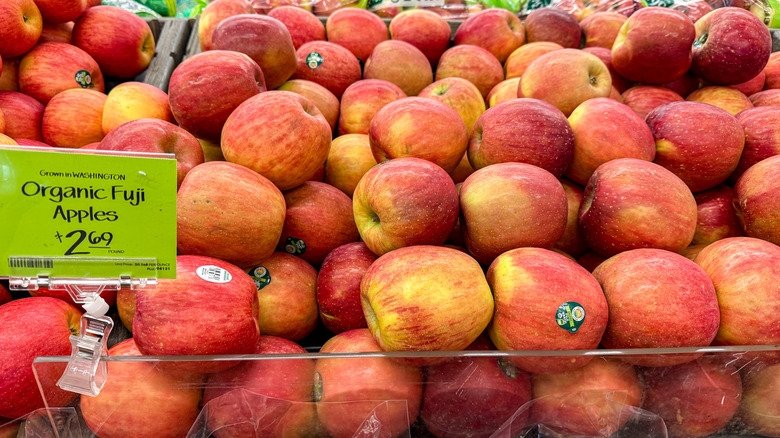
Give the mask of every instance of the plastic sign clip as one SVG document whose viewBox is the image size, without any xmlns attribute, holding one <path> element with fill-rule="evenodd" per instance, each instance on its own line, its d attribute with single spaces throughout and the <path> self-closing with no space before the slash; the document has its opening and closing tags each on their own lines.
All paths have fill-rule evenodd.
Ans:
<svg viewBox="0 0 780 438">
<path fill-rule="evenodd" d="M 106 364 L 100 360 L 106 349 L 106 342 L 113 327 L 113 321 L 108 316 L 96 316 L 86 312 L 81 318 L 80 336 L 71 335 L 70 340 L 73 350 L 68 364 L 64 373 L 57 383 L 59 387 L 65 390 L 91 396 L 97 396 L 107 380 L 107 371 Z"/>
</svg>

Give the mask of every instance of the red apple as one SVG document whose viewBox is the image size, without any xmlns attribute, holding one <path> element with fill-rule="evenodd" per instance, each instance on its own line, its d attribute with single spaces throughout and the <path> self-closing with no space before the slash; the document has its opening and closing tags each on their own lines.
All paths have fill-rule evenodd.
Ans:
<svg viewBox="0 0 780 438">
<path fill-rule="evenodd" d="M 469 44 L 481 47 L 487 50 L 497 58 L 499 62 L 503 64 L 510 54 L 524 43 L 526 38 L 524 26 L 518 17 L 505 9 L 497 8 L 493 8 L 480 11 L 470 16 L 458 27 L 453 39 L 455 45 Z"/>
<path fill-rule="evenodd" d="M 608 98 L 596 98 L 585 101 L 572 112 L 569 122 L 574 133 L 574 151 L 572 161 L 565 173 L 568 178 L 582 185 L 586 185 L 593 172 L 602 164 L 617 158 L 635 158 L 652 162 L 656 155 L 656 147 L 652 133 L 645 122 L 628 106 Z"/>
<path fill-rule="evenodd" d="M 302 339 L 312 332 L 317 324 L 318 314 L 316 297 L 317 271 L 308 263 L 300 258 L 281 252 L 275 252 L 256 266 L 248 270 L 257 287 L 258 305 L 257 318 L 260 332 L 266 335 L 281 337 L 293 341 Z"/>
<path fill-rule="evenodd" d="M 240 52 L 246 54 L 256 62 L 261 69 L 268 89 L 275 89 L 284 83 L 295 73 L 298 66 L 296 58 L 296 52 L 289 32 L 282 22 L 267 16 L 255 14 L 242 14 L 226 18 L 217 25 L 212 34 L 212 45 L 214 49 Z"/>
<path fill-rule="evenodd" d="M 693 45 L 693 60 L 690 71 L 698 77 L 716 84 L 728 85 L 741 83 L 751 79 L 761 72 L 767 64 L 772 47 L 771 37 L 766 25 L 757 17 L 745 9 L 734 7 L 727 7 L 712 11 L 697 21 L 695 25 L 696 36 Z"/>
<path fill-rule="evenodd" d="M 73 29 L 73 41 L 75 45 L 82 49 L 95 59 L 104 75 L 126 78 L 135 77 L 147 68 L 155 54 L 155 41 L 150 27 L 142 18 L 121 8 L 112 6 L 98 6 L 87 9 L 76 22 Z"/>
<path fill-rule="evenodd" d="M 729 85 L 729 87 L 734 88 L 738 90 L 747 96 L 757 93 L 763 90 L 766 78 L 766 73 L 762 70 L 759 74 L 754 77 L 753 78 L 741 83 L 733 85 Z"/>
<path fill-rule="evenodd" d="M 8 59 L 7 58 L 2 61 L 2 71 L 0 71 L 0 91 L 19 91 L 18 72 L 20 60 L 19 58 Z"/>
<path fill-rule="evenodd" d="M 229 17 L 236 15 L 254 13 L 251 2 L 247 0 L 215 0 L 207 5 L 203 10 L 198 21 L 198 36 L 200 47 L 203 52 L 213 49 L 212 40 L 212 35 L 214 30 L 220 22 Z M 323 27 L 323 40 L 324 38 L 324 25 Z"/>
<path fill-rule="evenodd" d="M 739 222 L 747 236 L 760 238 L 780 246 L 780 200 L 778 196 L 780 189 L 780 156 L 775 155 L 757 163 L 744 172 L 734 187 L 734 206 Z"/>
<path fill-rule="evenodd" d="M 217 258 L 242 267 L 254 266 L 272 254 L 281 234 L 285 216 L 285 201 L 280 191 L 269 180 L 245 167 L 232 163 L 213 161 L 196 166 L 187 174 L 177 194 L 177 247 L 182 254 L 204 255 Z M 264 205 L 263 211 L 253 211 L 254 205 Z"/>
<path fill-rule="evenodd" d="M 780 139 L 776 134 L 775 128 L 780 121 L 780 107 L 767 107 L 750 109 L 738 114 L 737 119 L 744 130 L 745 144 L 739 163 L 730 178 L 730 182 L 735 182 L 745 171 L 760 161 L 775 155 L 780 155 Z"/>
<path fill-rule="evenodd" d="M 778 395 L 780 387 L 780 364 L 766 366 L 745 376 L 744 388 L 742 402 L 739 408 L 738 417 L 746 424 L 748 432 L 753 432 L 765 436 L 780 436 L 780 423 L 776 420 L 780 417 Z"/>
<path fill-rule="evenodd" d="M 165 92 L 154 86 L 140 82 L 126 82 L 118 85 L 110 91 L 104 106 L 102 122 L 103 135 L 106 135 L 118 126 L 130 121 L 146 118 L 153 118 L 168 122 L 172 121 L 172 116 L 168 96 Z"/>
<path fill-rule="evenodd" d="M 585 37 L 585 47 L 603 47 L 611 50 L 615 40 L 619 33 L 622 26 L 627 20 L 626 16 L 615 12 L 605 11 L 598 11 L 579 22 L 580 27 Z"/>
<path fill-rule="evenodd" d="M 525 24 L 528 43 L 534 42 L 547 41 L 556 43 L 566 48 L 579 49 L 582 32 L 578 20 L 571 14 L 558 8 L 550 7 L 546 7 L 531 11 L 526 18 Z"/>
<path fill-rule="evenodd" d="M 368 134 L 370 121 L 378 111 L 388 103 L 406 97 L 405 93 L 394 83 L 379 79 L 363 79 L 352 84 L 345 90 L 340 103 L 340 115 L 338 127 L 338 135 L 351 134 Z"/>
<path fill-rule="evenodd" d="M 494 435 L 508 420 L 512 420 L 512 433 L 521 433 L 520 428 L 527 422 L 527 411 L 515 416 L 516 412 L 532 399 L 530 376 L 526 373 L 519 370 L 504 358 L 482 357 L 464 357 L 442 364 L 426 368 L 426 379 L 421 416 L 429 432 L 438 437 L 459 436 L 481 437 L 486 438 Z M 486 336 L 481 336 L 466 350 L 495 350 Z M 485 409 L 484 402 L 490 399 L 490 409 Z"/>
<path fill-rule="evenodd" d="M 19 138 L 39 141 L 43 141 L 42 129 L 41 124 L 44 111 L 44 106 L 39 102 L 31 97 L 21 93 L 8 91 L 4 91 L 0 93 L 0 110 L 4 113 L 5 119 L 5 134 L 13 138 Z"/>
<path fill-rule="evenodd" d="M 599 166 L 588 181 L 578 218 L 581 229 L 588 246 L 599 254 L 608 257 L 630 249 L 645 248 L 657 248 L 677 252 L 688 246 L 692 241 L 696 228 L 697 206 L 692 193 L 681 179 L 657 164 L 632 158 L 615 159 Z"/>
<path fill-rule="evenodd" d="M 48 147 L 52 147 L 52 146 L 45 143 L 33 140 L 16 138 L 18 139 L 12 139 L 19 145 L 27 146 Z M 80 149 L 86 149 L 89 145 L 85 146 Z M 93 143 L 92 145 L 96 145 L 100 143 Z"/>
<path fill-rule="evenodd" d="M 308 42 L 326 39 L 325 27 L 323 23 L 310 12 L 296 6 L 287 5 L 273 8 L 267 15 L 280 21 L 286 26 L 290 33 L 296 51 L 302 45 Z M 201 16 L 201 21 L 203 20 L 203 16 Z"/>
<path fill-rule="evenodd" d="M 726 111 L 732 115 L 736 115 L 741 112 L 754 107 L 749 98 L 737 89 L 731 87 L 713 86 L 702 88 L 692 92 L 687 96 L 686 100 L 689 101 L 705 103 L 718 107 Z"/>
<path fill-rule="evenodd" d="M 247 99 L 266 90 L 263 73 L 257 63 L 243 53 L 213 50 L 195 55 L 187 59 L 177 66 L 171 76 L 168 93 L 172 114 L 179 125 L 197 137 L 215 142 L 219 140 L 224 124 L 233 111 Z"/>
<path fill-rule="evenodd" d="M 91 0 L 34 0 L 39 9 L 44 21 L 52 23 L 60 23 L 77 20 L 91 5 Z"/>
<path fill-rule="evenodd" d="M 769 242 L 749 237 L 734 237 L 717 241 L 703 249 L 696 257 L 694 261 L 708 273 L 715 287 L 720 311 L 720 327 L 715 341 L 717 345 L 743 345 L 776 344 L 780 341 L 780 304 L 774 299 L 780 279 L 780 247 Z M 753 298 L 748 300 L 744 299 L 745 295 Z"/>
<path fill-rule="evenodd" d="M 156 289 L 141 289 L 136 292 L 136 308 L 132 323 L 134 339 L 139 350 L 146 355 L 193 355 L 244 354 L 253 353 L 259 337 L 257 318 L 257 290 L 251 278 L 239 268 L 229 263 L 209 257 L 197 256 L 178 256 L 176 264 L 176 279 L 159 279 Z M 170 364 L 175 370 L 203 373 L 222 371 L 236 365 L 233 361 L 221 362 L 189 362 Z"/>
<path fill-rule="evenodd" d="M 410 9 L 399 14 L 392 19 L 389 25 L 389 32 L 392 39 L 406 42 L 418 48 L 428 59 L 432 67 L 436 66 L 442 54 L 449 47 L 452 31 L 446 20 L 437 14 L 425 9 Z"/>
<path fill-rule="evenodd" d="M 487 107 L 489 108 L 510 100 L 519 98 L 520 97 L 516 94 L 520 84 L 520 77 L 516 77 L 507 79 L 494 86 L 486 98 Z"/>
<path fill-rule="evenodd" d="M 586 52 L 574 49 L 564 49 L 544 54 L 529 65 L 522 77 L 519 91 L 523 96 L 542 100 L 551 104 L 559 109 L 567 116 L 571 114 L 574 109 L 587 99 L 598 97 L 609 97 L 612 87 L 612 80 L 607 66 L 596 56 Z"/>
<path fill-rule="evenodd" d="M 202 378 L 198 376 L 186 377 L 178 377 L 162 372 L 156 363 L 151 361 L 138 361 L 136 362 L 110 362 L 106 364 L 109 376 L 98 396 L 94 397 L 83 396 L 80 400 L 80 408 L 83 418 L 90 430 L 99 436 L 117 438 L 149 438 L 153 437 L 172 438 L 186 435 L 198 416 L 200 399 L 202 394 Z M 108 351 L 109 356 L 129 357 L 142 355 L 132 338 L 117 344 Z"/>
<path fill-rule="evenodd" d="M 662 105 L 673 102 L 685 101 L 680 95 L 670 89 L 658 86 L 649 86 L 640 85 L 631 88 L 625 91 L 622 95 L 624 103 L 630 107 L 643 119 L 651 112 Z"/>
<path fill-rule="evenodd" d="M 583 198 L 584 190 L 582 187 L 565 179 L 561 179 L 560 181 L 566 194 L 567 202 L 567 223 L 563 234 L 553 247 L 562 251 L 574 257 L 579 257 L 586 253 L 588 249 L 578 225 L 578 212 Z"/>
<path fill-rule="evenodd" d="M 317 290 L 316 295 L 320 318 L 327 329 L 335 333 L 339 333 L 358 328 L 367 328 L 367 323 L 363 311 L 360 298 L 360 284 L 367 270 L 377 258 L 362 241 L 340 246 L 331 251 L 322 263 L 317 280 Z"/>
<path fill-rule="evenodd" d="M 612 48 L 612 65 L 617 73 L 629 80 L 650 84 L 660 84 L 672 81 L 682 76 L 691 66 L 691 47 L 696 36 L 696 30 L 691 20 L 681 12 L 661 7 L 646 7 L 631 15 L 621 28 Z"/>
<path fill-rule="evenodd" d="M 454 77 L 439 80 L 431 84 L 420 92 L 417 96 L 433 99 L 443 103 L 455 110 L 459 114 L 466 126 L 467 133 L 470 133 L 474 124 L 478 118 L 485 110 L 485 101 L 478 88 L 470 82 L 465 79 Z"/>
<path fill-rule="evenodd" d="M 352 197 L 355 188 L 364 174 L 377 164 L 370 147 L 368 135 L 362 134 L 347 134 L 333 139 L 325 166 L 325 182 L 344 192 L 347 196 Z"/>
<path fill-rule="evenodd" d="M 484 99 L 493 87 L 504 79 L 503 67 L 496 57 L 488 51 L 478 46 L 465 44 L 450 48 L 442 54 L 436 69 L 435 81 L 450 77 L 459 77 L 471 81 L 480 91 Z"/>
<path fill-rule="evenodd" d="M 733 204 L 735 199 L 733 189 L 724 185 L 719 185 L 709 190 L 695 194 L 698 210 L 696 231 L 692 245 L 706 245 L 725 238 L 743 236 L 743 232 L 739 224 Z"/>
<path fill-rule="evenodd" d="M 470 164 L 477 170 L 492 164 L 507 162 L 520 162 L 536 165 L 558 177 L 562 176 L 572 159 L 575 141 L 572 129 L 563 113 L 551 104 L 535 99 L 522 98 L 508 101 L 490 108 L 481 115 L 473 127 L 469 140 L 468 153 Z"/>
<path fill-rule="evenodd" d="M 558 374 L 532 375 L 532 391 L 536 400 L 531 407 L 531 420 L 549 427 L 576 435 L 607 437 L 618 431 L 633 415 L 633 407 L 640 406 L 642 399 L 642 390 L 634 367 L 616 360 L 597 356 L 584 367 Z"/>
<path fill-rule="evenodd" d="M 417 158 L 409 157 L 394 159 L 372 168 L 362 177 L 353 194 L 353 211 L 356 224 L 362 239 L 374 254 L 381 255 L 398 248 L 416 245 L 440 245 L 447 239 L 458 217 L 459 209 L 458 195 L 452 179 L 442 168 L 428 161 Z"/>
<path fill-rule="evenodd" d="M 691 93 L 700 88 L 702 81 L 688 72 L 679 78 L 661 85 L 660 86 L 675 92 L 681 97 L 687 97 Z"/>
<path fill-rule="evenodd" d="M 34 410 L 46 407 L 54 408 L 67 406 L 76 398 L 76 394 L 59 388 L 54 385 L 65 371 L 65 363 L 37 367 L 37 376 L 32 362 L 38 356 L 68 356 L 71 352 L 70 335 L 79 335 L 79 329 L 81 313 L 73 306 L 61 300 L 47 297 L 33 297 L 18 299 L 0 306 L 0 320 L 4 326 L 3 335 L 0 339 L 0 416 L 11 418 L 19 418 Z M 41 396 L 42 390 L 46 397 L 45 403 Z"/>
<path fill-rule="evenodd" d="M 103 138 L 102 121 L 104 106 L 107 98 L 105 94 L 94 90 L 77 88 L 66 90 L 54 96 L 46 106 L 42 118 L 42 131 L 44 142 L 57 147 L 76 148 L 95 142 L 100 142 Z"/>
<path fill-rule="evenodd" d="M 693 193 L 709 189 L 725 181 L 737 167 L 744 145 L 745 138 L 743 129 L 735 118 L 724 110 L 707 104 L 696 102 L 674 102 L 656 108 L 645 119 L 655 137 L 656 151 L 655 162 L 672 172 L 686 183 Z"/>
<path fill-rule="evenodd" d="M 504 350 L 560 350 L 593 349 L 598 346 L 607 325 L 608 312 L 606 299 L 598 283 L 591 274 L 575 262 L 561 255 L 542 248 L 519 248 L 505 253 L 494 260 L 487 272 L 487 278 L 495 297 L 495 314 L 489 329 L 490 336 L 497 348 Z M 588 356 L 570 357 L 514 357 L 509 360 L 521 369 L 529 372 L 547 374 L 573 370 L 584 366 L 593 358 Z"/>
<path fill-rule="evenodd" d="M 279 90 L 292 92 L 300 95 L 311 101 L 320 111 L 327 121 L 332 130 L 334 130 L 339 119 L 339 112 L 340 104 L 339 99 L 324 87 L 314 82 L 298 79 L 294 79 L 286 82 L 277 88 Z"/>
<path fill-rule="evenodd" d="M 375 14 L 364 9 L 356 8 L 342 8 L 329 15 L 326 22 L 326 32 L 328 41 L 345 47 L 363 62 L 367 60 L 376 45 L 388 39 L 388 26 Z"/>
<path fill-rule="evenodd" d="M 47 22 L 43 24 L 41 35 L 38 43 L 49 42 L 61 42 L 71 44 L 73 43 L 73 30 L 75 22 L 71 21 L 70 22 L 60 23 L 49 23 Z"/>
<path fill-rule="evenodd" d="M 567 201 L 565 192 L 559 181 L 553 175 L 541 168 L 529 164 L 509 162 L 496 164 L 479 169 L 466 179 L 460 191 L 461 227 L 465 243 L 470 253 L 481 263 L 486 265 L 506 251 L 527 246 L 550 248 L 560 239 L 566 226 Z"/>
<path fill-rule="evenodd" d="M 361 79 L 361 69 L 357 58 L 347 49 L 336 44 L 324 41 L 311 41 L 300 46 L 297 50 L 296 54 L 298 66 L 293 78 L 313 81 L 325 87 L 340 99 L 348 86 Z"/>
<path fill-rule="evenodd" d="M 38 45 L 25 55 L 21 60 L 19 67 L 19 87 L 21 92 L 29 95 L 46 105 L 51 98 L 62 91 L 75 88 L 86 88 L 103 93 L 105 89 L 103 76 L 98 65 L 90 55 L 78 47 L 63 43 L 52 42 Z"/>
<path fill-rule="evenodd" d="M 391 102 L 382 107 L 372 118 L 369 128 L 369 138 L 374 158 L 379 162 L 394 158 L 413 157 L 427 160 L 441 167 L 446 172 L 452 172 L 461 160 L 468 145 L 468 131 L 462 118 L 455 110 L 440 101 L 421 97 L 408 97 Z"/>
<path fill-rule="evenodd" d="M 287 208 L 284 226 L 277 249 L 299 257 L 314 265 L 320 265 L 328 254 L 337 247 L 349 243 L 358 241 L 359 237 L 352 211 L 352 202 L 349 197 L 336 188 L 322 182 L 308 181 L 284 194 L 285 201 Z"/>
<path fill-rule="evenodd" d="M 406 365 L 387 357 L 352 357 L 348 358 L 328 358 L 318 359 L 315 366 L 315 398 L 318 418 L 327 433 L 334 438 L 352 438 L 366 421 L 373 425 L 372 430 L 385 436 L 394 436 L 407 432 L 419 413 L 423 389 L 423 376 L 419 368 Z M 368 329 L 355 329 L 338 334 L 326 342 L 321 349 L 322 353 L 377 352 L 381 351 Z"/>
<path fill-rule="evenodd" d="M 0 5 L 0 57 L 5 58 L 13 58 L 24 54 L 34 47 L 40 38 L 43 24 L 40 10 L 33 0 L 5 0 Z"/>
<path fill-rule="evenodd" d="M 609 308 L 609 321 L 601 343 L 607 349 L 698 347 L 708 346 L 716 336 L 720 320 L 718 302 L 713 284 L 706 272 L 692 261 L 678 254 L 660 249 L 641 248 L 623 252 L 606 260 L 594 270 L 593 275 L 602 286 Z M 691 361 L 697 356 L 680 354 L 665 356 L 637 356 L 626 358 L 629 363 L 645 366 L 670 366 Z M 683 317 L 695 313 L 695 318 Z"/>
<path fill-rule="evenodd" d="M 642 409 L 658 415 L 664 420 L 670 434 L 675 436 L 700 437 L 714 434 L 726 426 L 737 411 L 742 399 L 742 384 L 737 367 L 716 356 L 708 356 L 689 363 L 666 368 L 652 368 L 644 370 L 642 374 L 644 385 L 644 399 L 642 403 Z"/>
<path fill-rule="evenodd" d="M 511 53 L 504 63 L 504 70 L 506 79 L 516 78 L 520 78 L 531 63 L 542 55 L 558 50 L 562 50 L 564 47 L 557 43 L 545 41 L 531 42 L 521 46 Z"/>
<path fill-rule="evenodd" d="M 764 106 L 780 106 L 780 90 L 776 89 L 769 89 L 749 96 L 749 98 L 755 107 Z"/>
<path fill-rule="evenodd" d="M 226 160 L 249 168 L 271 180 L 281 190 L 288 190 L 296 187 L 308 180 L 323 167 L 328 154 L 331 141 L 331 126 L 312 102 L 300 95 L 285 91 L 269 91 L 248 99 L 231 114 L 224 126 L 221 145 Z"/>
<path fill-rule="evenodd" d="M 763 71 L 765 74 L 765 82 L 764 89 L 766 90 L 780 88 L 780 53 L 773 52 L 770 56 L 768 61 Z"/>
<path fill-rule="evenodd" d="M 124 124 L 111 131 L 100 143 L 96 149 L 101 150 L 126 151 L 131 152 L 173 153 L 177 162 L 177 187 L 180 187 L 187 173 L 196 166 L 205 162 L 201 146 L 197 139 L 184 129 L 165 121 L 156 119 L 138 119 Z"/>
<path fill-rule="evenodd" d="M 5 286 L 0 285 L 0 305 L 10 302 L 13 298 L 8 290 Z"/>
<path fill-rule="evenodd" d="M 261 436 L 271 438 L 294 436 L 305 436 L 316 431 L 316 409 L 313 403 L 314 363 L 313 359 L 281 359 L 271 358 L 267 360 L 247 360 L 235 368 L 209 376 L 203 398 L 204 412 L 209 430 L 215 431 L 215 436 L 222 438 L 245 436 Z M 293 342 L 273 336 L 261 336 L 254 354 L 259 355 L 292 354 L 305 354 L 305 350 Z M 256 410 L 255 406 L 263 406 L 262 410 Z"/>
<path fill-rule="evenodd" d="M 491 319 L 494 309 L 493 296 L 479 263 L 468 255 L 458 250 L 444 247 L 419 245 L 399 249 L 388 253 L 376 260 L 366 272 L 361 283 L 361 301 L 368 327 L 377 343 L 384 351 L 455 351 L 464 349 L 484 331 Z M 443 362 L 440 358 L 430 358 L 426 363 Z"/>
<path fill-rule="evenodd" d="M 388 40 L 377 44 L 372 52 L 370 57 L 366 60 L 364 68 L 364 79 L 380 79 L 388 81 L 396 85 L 408 96 L 415 96 L 423 89 L 433 82 L 433 73 L 429 61 L 421 51 L 411 44 L 398 40 Z"/>
</svg>

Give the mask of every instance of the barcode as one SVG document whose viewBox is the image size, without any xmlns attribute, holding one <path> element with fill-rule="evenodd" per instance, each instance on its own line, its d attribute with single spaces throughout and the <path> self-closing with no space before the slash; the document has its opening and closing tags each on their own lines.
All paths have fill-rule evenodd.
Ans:
<svg viewBox="0 0 780 438">
<path fill-rule="evenodd" d="M 53 268 L 53 259 L 44 257 L 9 257 L 9 268 L 46 268 L 50 269 Z"/>
<path fill-rule="evenodd" d="M 211 280 L 217 281 L 222 280 L 222 269 L 218 268 L 207 268 L 206 270 L 205 268 L 204 276 Z"/>
</svg>

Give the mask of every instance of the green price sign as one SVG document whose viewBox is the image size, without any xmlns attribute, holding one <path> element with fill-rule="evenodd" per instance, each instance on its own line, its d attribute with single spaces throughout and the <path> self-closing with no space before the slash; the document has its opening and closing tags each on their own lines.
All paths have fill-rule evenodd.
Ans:
<svg viewBox="0 0 780 438">
<path fill-rule="evenodd" d="M 172 155 L 143 155 L 89 154 L 49 149 L 9 148 L 0 150 L 0 217 L 2 221 L 3 244 L 0 248 L 0 276 L 46 274 L 61 277 L 115 278 L 125 274 L 140 278 L 153 273 L 157 278 L 175 278 L 176 240 L 176 162 Z M 90 265 L 63 262 L 80 258 L 89 259 L 101 258 L 104 262 Z M 156 259 L 157 264 L 127 262 L 133 259 Z"/>
</svg>

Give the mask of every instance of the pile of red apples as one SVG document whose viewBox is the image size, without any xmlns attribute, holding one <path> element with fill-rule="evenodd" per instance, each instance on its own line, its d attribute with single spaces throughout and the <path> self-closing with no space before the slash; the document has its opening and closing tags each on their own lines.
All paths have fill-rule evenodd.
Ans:
<svg viewBox="0 0 780 438">
<path fill-rule="evenodd" d="M 173 72 L 167 92 L 135 81 L 105 90 L 103 75 L 130 81 L 145 69 L 155 49 L 148 24 L 131 14 L 103 5 L 67 14 L 43 0 L 4 0 L 0 6 L 0 129 L 4 143 L 174 154 L 177 160 L 177 277 L 152 289 L 105 295 L 133 337 L 109 349 L 109 355 L 167 355 L 299 354 L 299 359 L 109 363 L 109 380 L 98 397 L 77 396 L 54 387 L 63 366 L 36 366 L 48 408 L 78 403 L 87 426 L 99 437 L 183 437 L 205 428 L 218 437 L 323 435 L 346 438 L 368 430 L 390 436 L 425 429 L 436 437 L 516 435 L 539 423 L 564 435 L 608 436 L 641 418 L 663 420 L 670 436 L 703 437 L 724 429 L 780 437 L 780 352 L 702 354 L 565 355 L 568 350 L 780 345 L 780 61 L 764 23 L 748 11 L 734 7 L 680 11 L 649 6 L 627 15 L 604 11 L 578 17 L 550 8 L 534 11 L 523 21 L 503 9 L 488 9 L 467 18 L 454 34 L 444 18 L 423 9 L 403 11 L 388 23 L 364 9 L 340 8 L 323 21 L 301 8 L 285 5 L 265 11 L 245 0 L 216 0 L 205 9 L 198 28 L 202 52 L 183 61 Z M 35 356 L 70 355 L 69 335 L 78 333 L 81 313 L 65 295 L 42 289 L 25 298 L 0 290 L 0 417 L 18 418 L 44 406 L 31 365 Z M 558 351 L 554 354 L 453 358 L 443 353 L 463 350 Z M 321 353 L 393 352 L 386 357 L 305 357 L 310 340 L 322 338 Z"/>
</svg>

